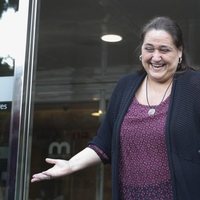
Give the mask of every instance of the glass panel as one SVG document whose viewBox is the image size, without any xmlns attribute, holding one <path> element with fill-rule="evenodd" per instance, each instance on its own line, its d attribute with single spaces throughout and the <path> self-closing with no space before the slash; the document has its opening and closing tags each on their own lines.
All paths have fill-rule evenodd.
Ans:
<svg viewBox="0 0 200 200">
<path fill-rule="evenodd" d="M 69 159 L 73 155 L 81 150 L 86 146 L 88 141 L 92 138 L 95 133 L 99 123 L 98 118 L 91 116 L 91 113 L 96 111 L 98 108 L 98 103 L 94 102 L 78 102 L 52 104 L 35 104 L 33 135 L 33 144 L 32 167 L 35 170 L 43 170 L 50 166 L 44 164 L 44 157 Z M 95 199 L 96 171 L 96 167 L 91 168 L 67 177 L 49 182 L 40 183 L 34 186 L 35 191 L 30 191 L 32 192 L 30 197 L 33 199 L 54 199 L 58 198 L 63 199 Z"/>
<path fill-rule="evenodd" d="M 11 161 L 10 150 L 11 146 L 10 141 L 12 137 L 10 133 L 11 117 L 11 112 L 13 97 L 13 90 L 15 67 L 16 49 L 15 42 L 10 38 L 11 34 L 10 33 L 15 27 L 14 23 L 15 23 L 16 12 L 18 8 L 18 1 L 0 1 L 0 42 L 1 46 L 0 51 L 0 107 L 0 165 L 0 199 L 4 200 L 8 195 L 8 191 L 10 194 L 9 196 L 11 200 L 13 196 L 14 186 L 14 181 L 10 182 L 9 174 L 13 174 L 13 180 L 14 180 L 15 174 L 16 160 Z M 13 171 L 9 171 L 9 163 L 12 163 L 13 167 Z"/>
<path fill-rule="evenodd" d="M 8 157 L 9 138 L 9 128 L 10 124 L 11 108 L 11 102 L 8 101 L 4 102 L 1 101 L 0 104 L 0 144 L 0 164 L 1 162 L 0 169 L 0 199 L 5 199 L 5 195 L 7 184 L 6 185 L 7 177 Z"/>
<path fill-rule="evenodd" d="M 34 46 L 31 50 L 30 44 L 34 45 L 35 40 L 32 35 L 36 33 L 32 30 L 36 30 L 34 22 L 30 20 L 28 35 L 27 37 L 28 16 L 32 17 L 31 9 L 34 10 L 32 5 L 29 5 L 29 0 L 5 0 L 1 0 L 0 3 L 0 66 L 0 139 L 0 200 L 28 199 L 21 194 L 25 194 L 28 190 L 27 180 L 29 171 L 26 162 L 30 156 L 28 152 L 30 148 L 27 144 L 25 138 L 30 141 L 30 130 L 25 128 L 30 126 L 29 120 L 30 110 L 25 109 L 32 103 L 30 99 L 27 100 L 27 96 L 30 97 L 33 89 L 30 87 L 33 66 Z M 33 0 L 32 3 L 37 1 Z"/>
</svg>

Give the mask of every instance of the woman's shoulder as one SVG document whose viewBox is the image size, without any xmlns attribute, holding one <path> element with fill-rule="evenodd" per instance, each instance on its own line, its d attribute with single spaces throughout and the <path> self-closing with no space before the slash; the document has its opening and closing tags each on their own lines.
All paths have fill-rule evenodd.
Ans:
<svg viewBox="0 0 200 200">
<path fill-rule="evenodd" d="M 128 83 L 138 82 L 146 76 L 146 74 L 142 72 L 136 71 L 137 72 L 133 72 L 129 74 L 127 74 L 123 76 L 119 79 L 118 84 L 128 84 L 126 83 L 130 84 Z"/>
<path fill-rule="evenodd" d="M 187 86 L 193 89 L 194 91 L 195 89 L 196 88 L 199 92 L 200 88 L 200 70 L 197 70 L 189 69 L 183 73 L 183 76 L 180 76 L 180 81 L 179 81 L 183 87 L 184 86 L 187 87 Z"/>
<path fill-rule="evenodd" d="M 143 74 L 136 72 L 131 73 L 126 75 L 123 75 L 117 82 L 114 88 L 113 93 L 114 95 L 119 96 L 121 96 L 118 94 L 125 94 L 127 93 L 135 87 L 136 87 L 141 83 L 145 76 L 145 74 Z"/>
<path fill-rule="evenodd" d="M 200 70 L 189 69 L 188 71 L 187 69 L 188 73 L 187 71 L 186 76 L 188 76 L 188 78 L 191 78 L 193 80 L 200 81 Z"/>
<path fill-rule="evenodd" d="M 200 70 L 197 70 L 191 69 L 190 68 L 182 72 L 178 72 L 177 74 L 178 75 L 176 76 L 181 78 L 182 77 L 184 79 L 192 78 L 196 78 L 199 79 L 200 77 Z"/>
</svg>

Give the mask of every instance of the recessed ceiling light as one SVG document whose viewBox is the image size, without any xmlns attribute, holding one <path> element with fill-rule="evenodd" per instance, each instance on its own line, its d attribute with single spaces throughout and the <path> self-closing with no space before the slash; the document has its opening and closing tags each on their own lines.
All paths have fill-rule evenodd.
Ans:
<svg viewBox="0 0 200 200">
<path fill-rule="evenodd" d="M 104 113 L 100 110 L 98 112 L 94 112 L 90 114 L 93 116 L 98 117 L 102 115 Z"/>
<path fill-rule="evenodd" d="M 105 34 L 107 35 L 103 35 L 101 38 L 103 41 L 108 42 L 118 42 L 122 40 L 122 37 L 120 35 L 112 34 Z"/>
</svg>

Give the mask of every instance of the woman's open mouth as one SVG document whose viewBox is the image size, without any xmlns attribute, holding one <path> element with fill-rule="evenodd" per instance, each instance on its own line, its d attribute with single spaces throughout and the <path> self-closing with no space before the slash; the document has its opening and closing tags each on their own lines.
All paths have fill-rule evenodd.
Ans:
<svg viewBox="0 0 200 200">
<path fill-rule="evenodd" d="M 161 68 L 165 66 L 165 64 L 152 64 L 151 62 L 152 67 L 157 69 Z"/>
</svg>

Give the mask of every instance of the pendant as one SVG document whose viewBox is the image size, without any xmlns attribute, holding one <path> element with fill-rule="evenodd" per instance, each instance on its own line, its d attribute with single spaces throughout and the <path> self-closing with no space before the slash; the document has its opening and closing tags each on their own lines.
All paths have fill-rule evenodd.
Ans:
<svg viewBox="0 0 200 200">
<path fill-rule="evenodd" d="M 149 117 L 150 116 L 153 116 L 155 113 L 155 108 L 150 108 L 148 112 Z"/>
</svg>

